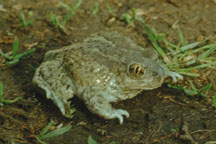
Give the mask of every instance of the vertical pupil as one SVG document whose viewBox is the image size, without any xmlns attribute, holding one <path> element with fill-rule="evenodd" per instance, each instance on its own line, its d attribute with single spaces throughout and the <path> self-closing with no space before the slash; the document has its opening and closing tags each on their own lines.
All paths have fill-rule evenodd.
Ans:
<svg viewBox="0 0 216 144">
<path fill-rule="evenodd" d="M 140 68 L 139 70 L 139 66 L 138 65 L 135 69 L 136 74 L 139 74 Z"/>
<path fill-rule="evenodd" d="M 137 64 L 133 64 L 135 65 L 131 65 L 129 68 L 129 73 L 133 76 L 138 77 L 142 77 L 140 76 L 144 75 L 144 70 L 145 68 Z"/>
</svg>

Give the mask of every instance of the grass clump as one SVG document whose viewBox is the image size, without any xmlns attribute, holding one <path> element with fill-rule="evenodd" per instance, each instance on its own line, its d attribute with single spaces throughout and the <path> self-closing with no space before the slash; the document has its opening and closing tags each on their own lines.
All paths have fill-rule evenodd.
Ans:
<svg viewBox="0 0 216 144">
<path fill-rule="evenodd" d="M 88 137 L 88 144 L 98 144 L 96 140 L 90 135 Z M 113 141 L 112 141 L 107 144 L 117 144 L 117 142 Z"/>
<path fill-rule="evenodd" d="M 181 74 L 184 75 L 196 77 L 196 76 L 200 76 L 197 72 L 198 69 L 210 67 L 214 65 L 216 65 L 216 58 L 213 56 L 211 56 L 212 54 L 216 49 L 216 44 L 211 44 L 203 45 L 206 41 L 206 40 L 199 42 L 200 41 L 189 43 L 189 44 L 185 41 L 182 33 L 180 29 L 179 31 L 180 43 L 178 44 L 174 44 L 170 42 L 167 41 L 164 34 L 158 34 L 154 28 L 152 29 L 149 28 L 143 19 L 140 19 L 141 23 L 143 24 L 144 28 L 146 31 L 149 39 L 154 47 L 162 58 L 164 62 L 170 70 Z M 165 50 L 161 47 L 161 43 L 166 48 L 167 52 L 163 51 Z"/>
<path fill-rule="evenodd" d="M 168 83 L 168 87 L 184 91 L 185 94 L 189 96 L 198 96 L 204 98 L 211 98 L 212 102 L 212 105 L 215 109 L 216 107 L 216 96 L 212 96 L 208 95 L 209 90 L 211 90 L 212 86 L 212 84 L 211 83 L 199 89 L 195 87 L 195 86 L 191 80 L 189 80 L 189 82 L 190 88 L 181 86 L 176 86 L 172 84 L 171 84 L 170 80 Z"/>
<path fill-rule="evenodd" d="M 59 16 L 57 16 L 53 13 L 50 13 L 50 19 L 53 25 L 61 30 L 65 33 L 67 34 L 67 32 L 65 28 L 65 26 L 67 22 L 78 8 L 81 4 L 82 2 L 83 1 L 79 0 L 74 4 L 76 5 L 70 6 L 62 2 L 59 2 L 59 3 L 64 9 L 68 10 L 67 14 L 63 17 Z"/>
<path fill-rule="evenodd" d="M 34 22 L 34 18 L 31 18 L 31 19 L 27 21 L 23 12 L 20 12 L 19 17 L 20 21 L 20 25 L 21 27 L 25 27 L 32 24 Z M 33 13 L 32 11 L 29 11 L 28 16 L 31 17 L 32 17 Z"/>
<path fill-rule="evenodd" d="M 41 144 L 47 144 L 47 143 L 43 141 L 45 139 L 61 135 L 69 131 L 72 127 L 71 125 L 63 126 L 65 127 L 58 128 L 52 131 L 49 131 L 52 126 L 53 126 L 54 122 L 55 121 L 50 121 L 46 127 L 42 129 L 39 135 L 37 136 L 30 136 L 36 138 L 37 141 Z"/>
<path fill-rule="evenodd" d="M 31 54 L 36 50 L 34 49 L 32 49 L 28 51 L 22 53 L 18 53 L 19 47 L 19 41 L 16 37 L 14 41 L 13 40 L 12 48 L 12 52 L 9 53 L 11 54 L 5 53 L 4 54 L 1 50 L 0 52 L 0 56 L 1 55 L 7 60 L 5 64 L 11 66 L 9 65 L 14 65 L 18 63 L 20 59 Z"/>
<path fill-rule="evenodd" d="M 185 88 L 181 86 L 175 86 L 170 83 L 169 81 L 168 86 L 168 87 L 176 89 L 183 90 L 185 93 L 186 94 L 190 96 L 193 96 L 198 95 L 205 98 L 211 97 L 204 93 L 207 92 L 212 88 L 212 84 L 208 84 L 205 86 L 199 89 L 195 87 L 195 86 L 191 80 L 189 80 L 190 88 Z"/>
<path fill-rule="evenodd" d="M 97 144 L 96 140 L 91 137 L 93 136 L 89 135 L 88 138 L 88 144 Z"/>
<path fill-rule="evenodd" d="M 92 13 L 94 15 L 96 15 L 99 11 L 99 5 L 96 3 L 93 8 Z"/>
<path fill-rule="evenodd" d="M 136 11 L 133 7 L 130 11 L 131 12 L 124 13 L 122 16 L 123 21 L 128 25 L 134 25 L 134 23 L 136 19 Z"/>
<path fill-rule="evenodd" d="M 175 44 L 170 42 L 166 40 L 165 35 L 166 34 L 158 34 L 156 30 L 154 28 L 150 28 L 142 18 L 137 19 L 141 22 L 147 34 L 147 35 L 153 46 L 161 57 L 162 57 L 163 61 L 167 66 L 170 70 L 183 75 L 191 77 L 196 77 L 200 76 L 199 69 L 205 68 L 209 68 L 216 65 L 216 57 L 212 55 L 214 51 L 215 53 L 216 47 L 216 43 L 210 44 L 206 44 L 207 39 L 202 41 L 198 41 L 190 43 L 187 43 L 185 40 L 181 30 L 179 30 L 179 40 L 178 44 Z M 172 88 L 177 89 L 184 91 L 186 95 L 192 96 L 196 95 L 200 96 L 204 98 L 212 98 L 212 103 L 215 108 L 216 108 L 216 96 L 212 97 L 208 95 L 207 96 L 208 91 L 212 89 L 212 84 L 208 84 L 199 89 L 195 87 L 194 83 L 189 79 L 185 79 L 187 80 L 189 85 L 187 86 L 175 86 L 170 83 L 172 82 L 168 82 L 168 86 Z"/>
<path fill-rule="evenodd" d="M 11 104 L 16 102 L 21 99 L 22 99 L 22 97 L 18 97 L 12 100 L 3 99 L 3 85 L 0 81 L 0 106 L 4 106 L 6 104 Z"/>
</svg>

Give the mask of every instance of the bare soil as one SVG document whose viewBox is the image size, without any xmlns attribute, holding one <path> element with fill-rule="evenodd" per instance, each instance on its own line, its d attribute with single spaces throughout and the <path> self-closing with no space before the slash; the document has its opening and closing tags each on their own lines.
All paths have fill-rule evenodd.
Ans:
<svg viewBox="0 0 216 144">
<path fill-rule="evenodd" d="M 136 43 L 145 47 L 151 47 L 143 28 L 138 22 L 133 26 L 127 26 L 121 18 L 122 14 L 134 8 L 140 11 L 138 14 L 144 18 L 149 26 L 156 28 L 160 33 L 166 33 L 169 40 L 173 42 L 178 42 L 178 28 L 182 30 L 186 40 L 192 42 L 200 39 L 207 38 L 213 43 L 216 39 L 216 4 L 215 0 L 124 0 L 83 0 L 82 4 L 69 21 L 66 26 L 67 34 L 54 27 L 50 21 L 50 12 L 63 16 L 67 11 L 60 6 L 57 0 L 0 0 L 0 50 L 7 52 L 11 51 L 11 46 L 15 37 L 18 37 L 20 41 L 20 53 L 31 48 L 36 48 L 36 51 L 31 55 L 22 59 L 16 66 L 7 68 L 3 66 L 4 58 L 0 57 L 0 80 L 4 85 L 4 99 L 13 99 L 20 96 L 24 99 L 12 104 L 0 107 L 0 144 L 7 144 L 12 142 L 16 142 L 20 144 L 34 144 L 39 143 L 35 140 L 34 136 L 39 134 L 40 130 L 46 126 L 50 120 L 54 120 L 57 125 L 63 123 L 72 125 L 72 129 L 63 135 L 45 140 L 48 144 L 74 144 L 87 143 L 88 136 L 90 135 L 99 143 L 108 144 L 112 142 L 118 144 L 196 144 L 216 143 L 216 110 L 213 108 L 210 100 L 197 97 L 191 97 L 187 96 L 181 91 L 168 88 L 165 83 L 161 88 L 150 91 L 144 91 L 135 98 L 114 104 L 115 107 L 126 109 L 130 114 L 130 118 L 126 119 L 123 125 L 119 125 L 118 120 L 105 120 L 89 112 L 83 103 L 75 97 L 72 100 L 72 106 L 77 108 L 73 119 L 68 119 L 62 116 L 60 112 L 55 105 L 51 101 L 46 99 L 44 95 L 38 94 L 32 83 L 32 79 L 34 71 L 31 67 L 36 67 L 42 62 L 44 54 L 49 50 L 60 48 L 81 40 L 90 34 L 102 31 L 117 31 L 134 39 Z M 214 91 L 216 88 L 216 74 L 214 69 L 207 69 L 200 71 L 203 77 L 193 78 L 199 88 L 208 83 L 212 83 Z M 29 11 L 33 11 L 33 16 L 35 20 L 32 25 L 22 28 L 20 27 L 19 14 L 22 10 L 27 17 Z M 93 15 L 92 10 L 97 2 L 99 6 L 99 12 Z M 73 5 L 77 1 L 73 0 L 61 0 L 69 5 Z M 107 5 L 111 7 L 111 12 L 107 10 Z"/>
</svg>

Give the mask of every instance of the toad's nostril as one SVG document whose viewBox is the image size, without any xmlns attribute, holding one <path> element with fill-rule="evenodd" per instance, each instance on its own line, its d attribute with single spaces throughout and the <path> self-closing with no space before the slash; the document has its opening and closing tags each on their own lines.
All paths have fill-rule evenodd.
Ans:
<svg viewBox="0 0 216 144">
<path fill-rule="evenodd" d="M 152 76 L 156 76 L 154 77 L 158 76 L 158 74 L 155 70 L 153 73 L 152 71 Z"/>
</svg>

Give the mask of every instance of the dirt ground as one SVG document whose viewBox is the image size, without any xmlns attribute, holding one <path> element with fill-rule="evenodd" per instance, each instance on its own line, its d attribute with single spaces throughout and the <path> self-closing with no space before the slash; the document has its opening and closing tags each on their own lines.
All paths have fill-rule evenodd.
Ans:
<svg viewBox="0 0 216 144">
<path fill-rule="evenodd" d="M 100 31 L 117 31 L 132 38 L 136 43 L 145 47 L 152 47 L 146 36 L 143 27 L 135 23 L 135 26 L 127 26 L 121 18 L 122 14 L 133 8 L 140 11 L 139 15 L 143 17 L 149 26 L 154 27 L 161 33 L 166 33 L 170 41 L 174 42 L 178 42 L 178 29 L 180 28 L 189 43 L 201 38 L 208 38 L 210 42 L 216 41 L 216 0 L 210 0 L 120 0 L 83 0 L 81 5 L 66 25 L 68 35 L 54 27 L 50 21 L 50 12 L 64 16 L 67 11 L 58 4 L 58 0 L 0 0 L 0 50 L 7 52 L 11 51 L 11 45 L 15 37 L 18 37 L 20 41 L 20 53 L 31 48 L 37 49 L 32 55 L 24 58 L 14 67 L 6 68 L 0 64 L 0 81 L 4 86 L 4 99 L 12 99 L 21 96 L 23 99 L 13 104 L 7 105 L 0 107 L 0 144 L 7 144 L 14 142 L 21 144 L 33 144 L 38 143 L 33 137 L 39 134 L 40 130 L 46 126 L 50 120 L 54 120 L 57 125 L 63 123 L 72 125 L 72 129 L 63 135 L 45 140 L 48 144 L 74 144 L 87 143 L 88 136 L 90 135 L 99 143 L 108 144 L 112 143 L 119 144 L 209 144 L 216 143 L 216 109 L 212 107 L 211 102 L 209 100 L 186 96 L 183 92 L 169 88 L 165 84 L 160 88 L 150 91 L 144 91 L 135 98 L 114 104 L 115 107 L 126 109 L 130 114 L 130 118 L 126 119 L 123 125 L 119 125 L 118 120 L 105 120 L 89 112 L 83 103 L 75 97 L 72 100 L 72 107 L 76 108 L 73 119 L 68 119 L 62 116 L 60 112 L 55 105 L 51 101 L 46 99 L 44 95 L 38 94 L 32 83 L 32 79 L 34 72 L 33 67 L 37 67 L 42 62 L 45 52 L 52 49 L 57 49 L 81 40 L 92 33 L 96 33 Z M 22 28 L 19 25 L 19 13 L 23 11 L 27 18 L 28 11 L 33 11 L 33 16 L 35 20 L 32 25 Z M 211 69 L 207 69 L 199 72 L 206 77 L 205 83 L 212 83 L 216 91 L 216 79 L 215 70 Z M 99 12 L 94 15 L 92 11 L 96 3 L 99 5 Z M 73 5 L 77 1 L 73 0 L 61 0 L 69 5 Z M 199 83 L 199 78 L 195 78 L 196 85 L 201 86 L 203 81 Z M 0 57 L 1 64 L 5 59 Z M 109 6 L 111 11 L 106 8 Z"/>
</svg>

